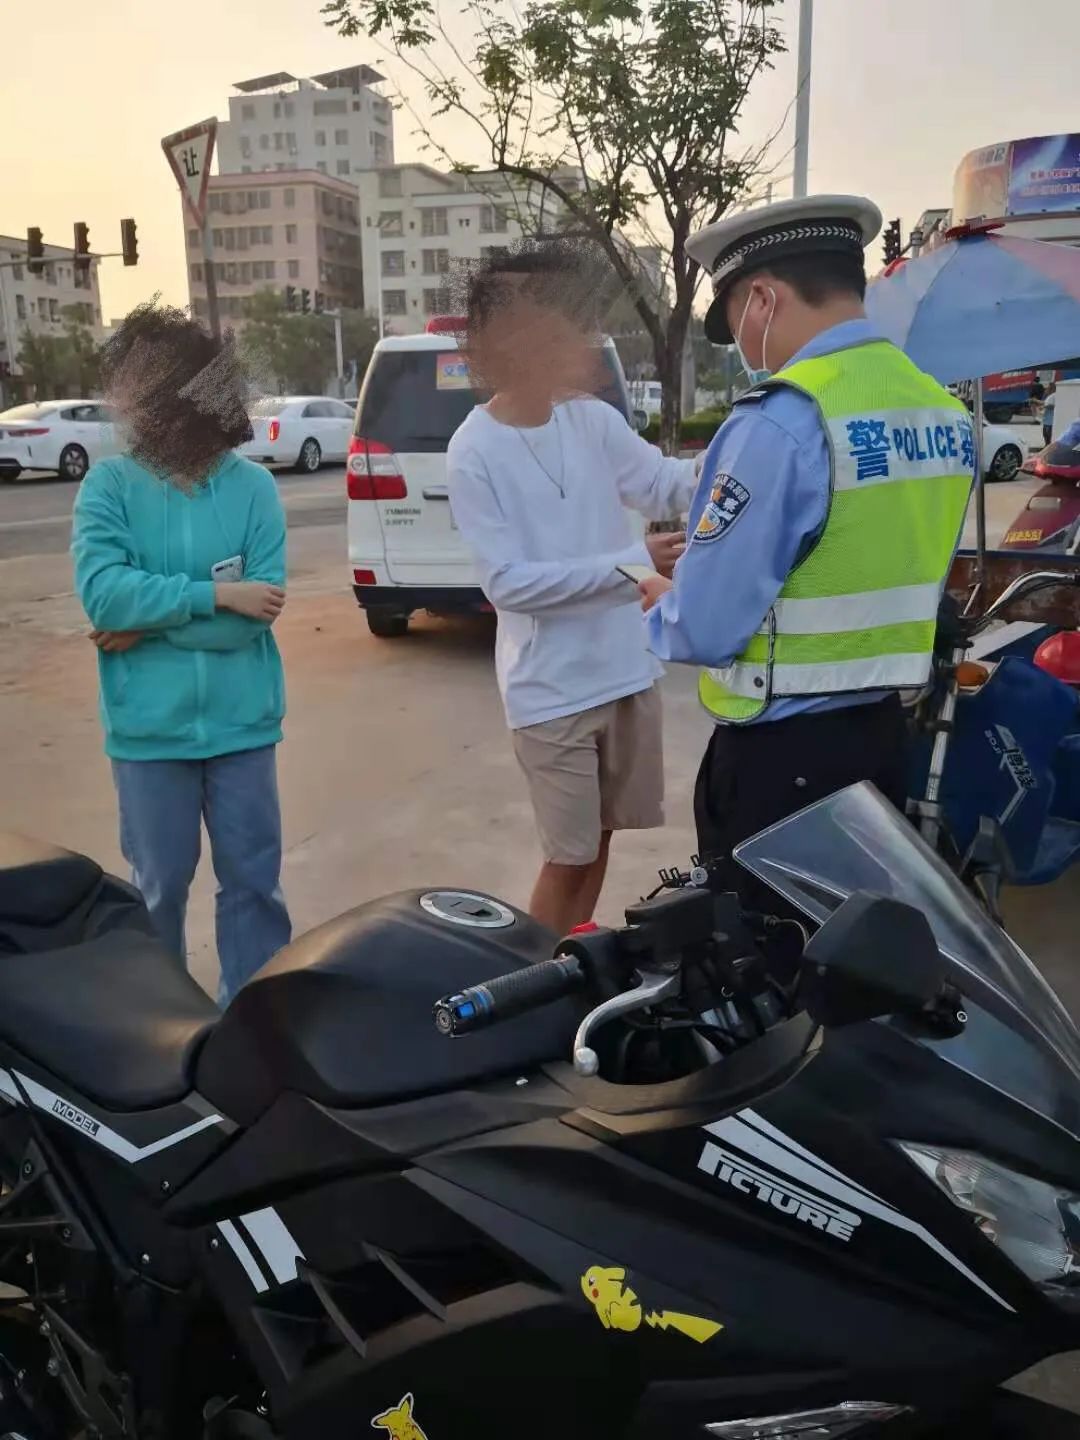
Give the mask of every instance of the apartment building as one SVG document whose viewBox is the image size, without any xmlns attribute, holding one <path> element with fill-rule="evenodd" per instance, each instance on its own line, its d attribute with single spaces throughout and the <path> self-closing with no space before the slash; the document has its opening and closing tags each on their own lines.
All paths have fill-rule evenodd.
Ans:
<svg viewBox="0 0 1080 1440">
<path fill-rule="evenodd" d="M 393 107 L 374 87 L 384 78 L 368 65 L 359 65 L 302 79 L 284 71 L 240 82 L 234 87 L 239 93 L 229 98 L 229 119 L 219 125 L 217 144 L 221 173 L 252 174 L 298 170 L 313 171 L 338 179 L 350 180 L 359 172 L 394 162 Z"/>
<path fill-rule="evenodd" d="M 245 299 L 266 288 L 282 292 L 289 286 L 324 294 L 327 306 L 363 307 L 364 297 L 357 190 L 355 186 L 310 169 L 247 175 L 232 172 L 210 176 L 208 191 L 208 206 L 220 315 L 235 328 L 242 321 Z M 207 313 L 205 266 L 200 234 L 184 211 L 190 300 L 194 316 L 205 320 Z"/>
<path fill-rule="evenodd" d="M 386 333 L 408 334 L 422 331 L 431 315 L 447 312 L 447 278 L 456 263 L 504 250 L 525 234 L 556 233 L 563 221 L 564 207 L 544 189 L 512 188 L 505 176 L 492 173 L 450 176 L 423 164 L 406 164 L 363 173 L 356 177 L 360 203 L 363 264 L 368 310 L 380 309 Z"/>
<path fill-rule="evenodd" d="M 32 275 L 23 262 L 27 252 L 26 239 L 0 235 L 0 261 L 7 262 L 0 266 L 0 380 L 20 374 L 17 358 L 24 332 L 60 336 L 63 332 L 65 313 L 70 309 L 101 338 L 102 316 L 98 277 L 99 261 L 95 258 L 85 276 L 75 270 L 73 248 L 45 244 L 45 269 L 41 275 Z"/>
</svg>

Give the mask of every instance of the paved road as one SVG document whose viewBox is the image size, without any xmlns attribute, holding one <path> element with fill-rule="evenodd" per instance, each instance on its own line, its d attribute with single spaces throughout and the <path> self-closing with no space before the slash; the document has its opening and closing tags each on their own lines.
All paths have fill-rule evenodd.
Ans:
<svg viewBox="0 0 1080 1440">
<path fill-rule="evenodd" d="M 50 477 L 42 480 L 24 480 L 0 486 L 0 560 L 23 555 L 59 554 L 68 551 L 71 511 L 77 489 L 73 484 Z M 343 524 L 345 513 L 345 472 L 343 466 L 327 467 L 312 477 L 281 473 L 278 480 L 290 528 Z"/>
</svg>

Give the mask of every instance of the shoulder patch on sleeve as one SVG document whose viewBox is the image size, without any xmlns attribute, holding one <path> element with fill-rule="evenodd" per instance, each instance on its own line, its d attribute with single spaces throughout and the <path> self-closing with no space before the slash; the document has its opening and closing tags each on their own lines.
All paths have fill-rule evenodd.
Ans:
<svg viewBox="0 0 1080 1440">
<path fill-rule="evenodd" d="M 719 473 L 713 479 L 709 499 L 702 512 L 692 537 L 692 543 L 709 543 L 720 539 L 730 530 L 748 506 L 752 497 L 750 491 L 727 473 Z"/>
</svg>

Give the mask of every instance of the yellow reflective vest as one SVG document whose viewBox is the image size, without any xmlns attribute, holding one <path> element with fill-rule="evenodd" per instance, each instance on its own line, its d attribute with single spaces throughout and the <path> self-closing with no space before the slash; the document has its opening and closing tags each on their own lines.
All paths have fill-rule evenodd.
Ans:
<svg viewBox="0 0 1080 1440">
<path fill-rule="evenodd" d="M 757 718 L 773 698 L 923 686 L 930 672 L 938 605 L 964 517 L 974 472 L 974 427 L 965 406 L 888 342 L 877 341 L 794 363 L 757 389 L 788 385 L 808 395 L 818 405 L 831 456 L 830 502 L 826 522 L 813 547 L 788 576 L 778 598 L 743 651 L 728 667 L 703 671 L 698 688 L 702 702 L 717 720 L 735 724 Z"/>
</svg>

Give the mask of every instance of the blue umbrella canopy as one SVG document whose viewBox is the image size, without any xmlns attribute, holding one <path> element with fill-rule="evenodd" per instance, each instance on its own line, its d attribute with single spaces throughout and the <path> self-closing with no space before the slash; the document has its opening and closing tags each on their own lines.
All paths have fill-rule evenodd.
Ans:
<svg viewBox="0 0 1080 1440">
<path fill-rule="evenodd" d="M 884 336 L 900 346 L 921 369 L 946 383 L 1027 367 L 1049 366 L 1080 355 L 1080 248 L 983 232 L 959 237 L 871 283 L 867 293 L 866 312 Z"/>
</svg>

